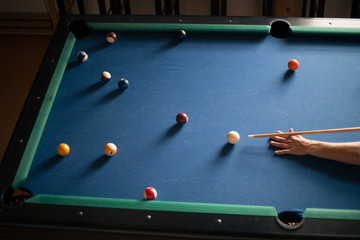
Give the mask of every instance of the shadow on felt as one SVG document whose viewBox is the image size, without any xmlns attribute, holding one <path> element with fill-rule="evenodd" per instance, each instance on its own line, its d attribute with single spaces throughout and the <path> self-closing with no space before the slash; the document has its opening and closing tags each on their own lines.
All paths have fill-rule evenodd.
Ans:
<svg viewBox="0 0 360 240">
<path fill-rule="evenodd" d="M 53 167 L 62 161 L 62 159 L 66 157 L 65 155 L 64 157 L 56 154 L 57 155 L 55 155 L 47 160 L 42 164 L 40 168 L 41 170 L 45 170 L 49 169 Z"/>
<path fill-rule="evenodd" d="M 216 156 L 215 161 L 216 163 L 220 163 L 224 161 L 224 159 L 230 156 L 231 152 L 233 152 L 235 144 L 225 143 L 219 150 L 217 155 Z"/>
<path fill-rule="evenodd" d="M 89 48 L 84 51 L 87 53 L 91 53 L 102 50 L 103 49 L 109 46 L 110 44 L 106 42 L 102 42 Z"/>
<path fill-rule="evenodd" d="M 293 79 L 295 75 L 295 71 L 289 70 L 287 70 L 284 74 L 282 80 L 283 83 L 287 83 L 287 82 L 291 81 L 292 77 Z"/>
<path fill-rule="evenodd" d="M 81 62 L 77 61 L 71 61 L 73 62 L 69 62 L 66 67 L 66 71 L 70 70 L 74 68 L 75 68 L 81 64 Z"/>
<path fill-rule="evenodd" d="M 79 96 L 87 96 L 92 93 L 103 87 L 104 85 L 103 83 L 99 81 L 99 82 L 94 83 L 83 90 L 77 95 Z"/>
<path fill-rule="evenodd" d="M 166 130 L 159 140 L 158 144 L 159 143 L 160 144 L 167 141 L 171 138 L 175 136 L 175 135 L 179 133 L 182 127 L 182 126 L 178 124 L 175 124 L 173 125 Z"/>
<path fill-rule="evenodd" d="M 160 49 L 160 51 L 167 51 L 179 45 L 179 43 L 180 45 L 182 41 L 178 39 L 174 39 L 168 42 L 163 46 Z"/>
<path fill-rule="evenodd" d="M 234 144 L 226 143 L 225 143 L 219 152 L 218 157 L 221 158 L 226 156 L 232 152 L 234 148 Z"/>
<path fill-rule="evenodd" d="M 39 164 L 39 167 L 34 169 L 34 174 L 36 175 L 41 174 L 47 171 L 52 168 L 53 168 L 62 161 L 64 161 L 66 157 L 67 156 L 61 156 L 57 154 L 44 161 L 40 166 Z"/>
<path fill-rule="evenodd" d="M 122 89 L 117 88 L 106 94 L 101 98 L 99 99 L 98 104 L 104 104 L 120 96 L 124 91 L 125 90 L 120 90 Z"/>
<path fill-rule="evenodd" d="M 89 169 L 90 170 L 95 170 L 100 168 L 104 166 L 108 162 L 111 157 L 112 156 L 102 155 L 96 159 L 90 164 Z"/>
<path fill-rule="evenodd" d="M 105 166 L 108 163 L 111 156 L 104 155 L 100 155 L 99 157 L 94 160 L 94 161 L 90 163 L 88 167 L 85 169 L 84 170 L 81 176 L 82 177 L 86 177 L 90 176 L 98 170 Z"/>
</svg>

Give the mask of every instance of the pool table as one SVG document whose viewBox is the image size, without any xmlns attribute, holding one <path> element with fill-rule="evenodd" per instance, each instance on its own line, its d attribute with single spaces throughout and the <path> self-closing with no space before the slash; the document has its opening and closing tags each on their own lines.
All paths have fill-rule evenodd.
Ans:
<svg viewBox="0 0 360 240">
<path fill-rule="evenodd" d="M 0 226 L 3 233 L 16 229 L 65 230 L 145 236 L 242 238 L 306 238 L 311 237 L 360 238 L 360 167 L 340 163 L 311 156 L 275 155 L 268 138 L 248 138 L 247 135 L 285 131 L 293 128 L 299 131 L 360 126 L 360 20 L 245 17 L 86 16 L 69 16 L 61 19 L 25 105 L 1 165 L 0 174 Z M 360 132 L 308 135 L 312 139 L 335 142 L 360 141 Z M 155 200 L 144 200 L 143 191 L 148 187 L 156 188 L 158 195 Z M 117 153 L 111 157 L 104 154 L 104 147 L 108 142 L 117 145 Z M 61 142 L 70 145 L 70 153 L 65 156 L 58 156 L 57 147 Z M 236 130 L 241 136 L 236 144 L 227 143 L 227 133 Z M 177 113 L 186 113 L 189 121 L 183 125 L 176 124 Z M 294 72 L 288 69 L 289 59 L 297 59 L 301 65 Z M 100 74 L 107 70 L 111 75 L 110 82 L 100 82 Z M 105 41 L 109 31 L 117 34 L 117 40 L 112 44 Z M 87 62 L 79 62 L 76 56 L 80 50 L 88 54 Z M 123 77 L 129 81 L 128 89 L 119 89 L 118 83 Z M 185 38 L 177 37 L 178 30 L 185 30 Z"/>
</svg>

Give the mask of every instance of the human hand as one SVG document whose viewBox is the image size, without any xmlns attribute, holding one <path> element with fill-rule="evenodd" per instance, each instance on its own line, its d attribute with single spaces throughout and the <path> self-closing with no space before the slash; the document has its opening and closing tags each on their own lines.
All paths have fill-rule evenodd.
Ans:
<svg viewBox="0 0 360 240">
<path fill-rule="evenodd" d="M 271 145 L 276 147 L 283 148 L 282 150 L 277 150 L 276 149 L 275 154 L 280 155 L 287 154 L 300 155 L 304 155 L 309 154 L 311 140 L 309 140 L 300 135 L 294 135 L 290 136 L 275 136 L 271 137 L 271 139 L 276 141 L 270 141 Z M 292 128 L 291 127 L 290 132 L 294 132 Z M 277 131 L 277 133 L 282 133 L 281 131 Z"/>
</svg>

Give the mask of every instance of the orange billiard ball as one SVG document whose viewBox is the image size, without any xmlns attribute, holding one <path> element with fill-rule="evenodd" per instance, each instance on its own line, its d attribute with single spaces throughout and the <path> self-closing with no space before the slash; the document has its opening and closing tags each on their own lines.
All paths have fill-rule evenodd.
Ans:
<svg viewBox="0 0 360 240">
<path fill-rule="evenodd" d="M 104 153 L 108 156 L 114 156 L 112 155 L 116 154 L 117 150 L 117 148 L 115 144 L 111 143 L 107 143 L 104 148 Z"/>
<path fill-rule="evenodd" d="M 291 59 L 288 63 L 288 68 L 293 71 L 297 70 L 299 66 L 299 62 L 295 59 Z"/>
<path fill-rule="evenodd" d="M 58 154 L 61 156 L 65 156 L 69 154 L 70 150 L 69 144 L 68 146 L 66 143 L 62 143 L 58 145 L 57 150 Z"/>
</svg>

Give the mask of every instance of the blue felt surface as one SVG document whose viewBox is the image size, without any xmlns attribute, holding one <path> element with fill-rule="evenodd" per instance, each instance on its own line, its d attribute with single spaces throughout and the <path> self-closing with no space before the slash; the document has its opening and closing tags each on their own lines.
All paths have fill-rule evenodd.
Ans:
<svg viewBox="0 0 360 240">
<path fill-rule="evenodd" d="M 106 32 L 93 32 L 89 37 L 77 41 L 75 45 L 32 165 L 29 175 L 24 185 L 35 194 L 46 194 L 134 199 L 142 199 L 142 191 L 150 185 L 158 190 L 158 200 L 273 206 L 279 211 L 310 208 L 360 209 L 360 168 L 311 157 L 285 156 L 274 156 L 267 139 L 248 139 L 247 134 L 268 133 L 278 130 L 287 131 L 291 126 L 297 131 L 360 126 L 359 102 L 360 98 L 360 44 L 356 40 L 297 37 L 282 39 L 254 35 L 190 34 L 183 42 L 179 41 L 170 33 L 118 33 L 118 41 L 111 45 L 105 42 Z M 308 136 L 314 139 L 329 141 L 360 141 L 360 132 Z M 56 156 L 56 146 L 63 141 L 70 145 L 71 154 L 63 158 Z M 119 152 L 113 157 L 104 157 L 103 148 L 107 142 L 116 143 Z M 227 145 L 226 136 L 230 130 L 237 130 L 241 136 L 240 142 L 233 146 Z M 189 115 L 189 122 L 181 128 L 176 125 L 175 118 L 180 111 Z M 287 71 L 287 61 L 293 58 L 299 59 L 300 67 L 295 73 Z M 109 71 L 113 77 L 107 85 L 101 85 L 99 78 L 102 71 Z M 130 85 L 126 91 L 120 92 L 117 86 L 118 80 L 123 77 L 129 79 Z M 90 58 L 83 64 L 77 63 L 76 54 L 81 50 L 86 51 Z"/>
</svg>

